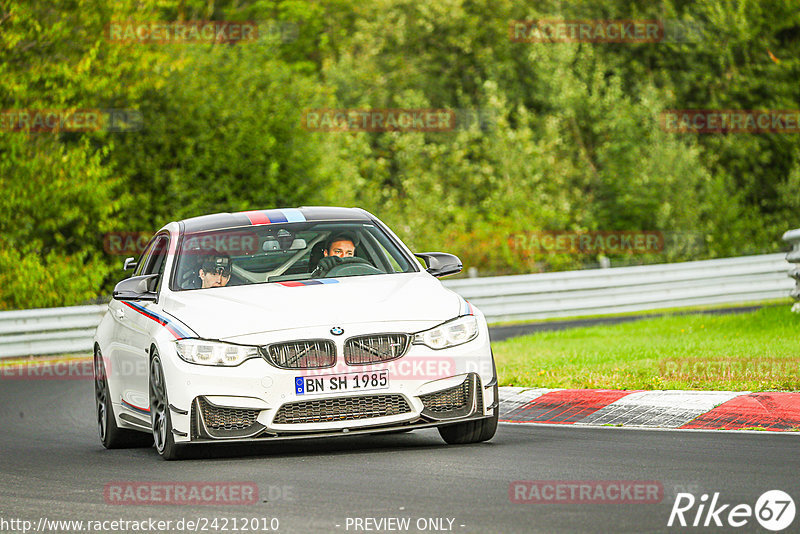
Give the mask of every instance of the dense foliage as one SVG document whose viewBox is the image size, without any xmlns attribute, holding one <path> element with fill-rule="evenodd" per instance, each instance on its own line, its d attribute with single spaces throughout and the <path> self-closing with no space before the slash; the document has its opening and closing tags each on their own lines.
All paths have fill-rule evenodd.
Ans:
<svg viewBox="0 0 800 534">
<path fill-rule="evenodd" d="M 674 133 L 659 126 L 661 112 L 676 109 L 800 109 L 800 12 L 792 2 L 777 0 L 600 0 L 515 2 L 511 0 L 375 0 L 184 0 L 171 6 L 165 1 L 3 0 L 0 4 L 0 109 L 127 109 L 139 112 L 142 126 L 129 131 L 49 132 L 0 131 L 0 309 L 75 304 L 106 294 L 121 275 L 121 258 L 105 251 L 103 237 L 110 232 L 151 232 L 170 220 L 221 211 L 324 204 L 365 207 L 389 223 L 414 250 L 448 250 L 485 275 L 583 267 L 598 263 L 598 254 L 534 254 L 519 245 L 518 236 L 540 231 L 661 231 L 671 239 L 663 252 L 611 257 L 612 264 L 697 259 L 781 250 L 781 232 L 800 225 L 800 133 Z M 634 19 L 667 21 L 671 37 L 655 43 L 529 43 L 509 39 L 510 21 L 543 19 Z M 312 132 L 301 125 L 305 109 L 429 108 L 458 110 L 458 128 L 444 132 Z M 111 21 L 258 21 L 259 39 L 234 43 L 142 43 L 110 39 L 106 31 Z"/>
</svg>

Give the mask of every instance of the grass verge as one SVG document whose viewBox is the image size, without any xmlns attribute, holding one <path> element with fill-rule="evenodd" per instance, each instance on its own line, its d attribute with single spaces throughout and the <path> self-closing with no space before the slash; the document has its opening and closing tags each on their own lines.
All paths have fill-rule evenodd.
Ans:
<svg viewBox="0 0 800 534">
<path fill-rule="evenodd" d="M 676 389 L 748 391 L 800 391 L 800 357 L 798 353 L 797 331 L 800 326 L 800 315 L 791 313 L 788 306 L 764 308 L 754 312 L 729 315 L 686 315 L 662 317 L 615 325 L 585 327 L 551 332 L 542 332 L 493 344 L 493 348 L 501 385 L 551 388 Z"/>
</svg>

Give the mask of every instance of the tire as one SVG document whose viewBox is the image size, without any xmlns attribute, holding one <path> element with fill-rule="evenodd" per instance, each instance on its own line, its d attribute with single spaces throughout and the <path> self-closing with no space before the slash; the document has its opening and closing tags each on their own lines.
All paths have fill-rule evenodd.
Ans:
<svg viewBox="0 0 800 534">
<path fill-rule="evenodd" d="M 149 378 L 149 391 L 152 437 L 156 450 L 164 460 L 173 460 L 182 458 L 183 446 L 175 443 L 172 428 L 170 411 L 165 380 L 159 355 L 154 348 L 151 360 Z"/>
<path fill-rule="evenodd" d="M 440 435 L 445 442 L 449 444 L 464 444 L 475 443 L 489 440 L 495 435 L 498 423 L 499 415 L 499 404 L 494 408 L 492 417 L 477 420 L 438 427 Z M 498 399 L 498 385 L 494 385 L 494 399 Z"/>
<path fill-rule="evenodd" d="M 96 420 L 98 424 L 98 431 L 101 442 L 106 449 L 114 449 L 144 447 L 153 446 L 153 440 L 149 433 L 126 429 L 122 429 L 117 426 L 112 403 L 108 387 L 106 370 L 99 347 L 95 347 L 94 356 L 94 383 L 96 406 Z"/>
</svg>

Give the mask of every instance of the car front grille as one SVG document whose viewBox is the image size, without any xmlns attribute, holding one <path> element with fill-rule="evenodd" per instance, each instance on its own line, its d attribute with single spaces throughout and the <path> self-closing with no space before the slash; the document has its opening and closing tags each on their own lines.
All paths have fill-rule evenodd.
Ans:
<svg viewBox="0 0 800 534">
<path fill-rule="evenodd" d="M 390 334 L 380 334 L 361 336 L 348 339 L 344 346 L 344 357 L 347 365 L 358 365 L 389 361 L 396 359 L 404 355 L 410 345 L 410 335 L 402 333 L 394 333 Z"/>
<path fill-rule="evenodd" d="M 330 422 L 356 420 L 395 415 L 412 412 L 410 407 L 404 396 L 396 394 L 381 395 L 359 396 L 291 402 L 281 406 L 273 421 L 274 424 L 292 424 Z"/>
<path fill-rule="evenodd" d="M 481 380 L 476 374 L 471 373 L 461 384 L 447 389 L 419 396 L 424 406 L 423 414 L 438 419 L 464 416 L 470 414 L 473 410 L 482 412 Z M 476 403 L 476 392 L 478 398 Z"/>
<path fill-rule="evenodd" d="M 287 369 L 318 369 L 334 366 L 336 359 L 336 350 L 333 341 L 322 339 L 315 339 L 272 344 L 262 348 L 262 353 L 267 360 L 276 367 Z"/>
<path fill-rule="evenodd" d="M 260 410 L 254 409 L 223 407 L 212 404 L 203 397 L 198 397 L 192 408 L 192 422 L 191 427 L 192 437 L 229 438 L 243 437 L 255 435 L 265 428 L 260 424 L 257 421 Z"/>
</svg>

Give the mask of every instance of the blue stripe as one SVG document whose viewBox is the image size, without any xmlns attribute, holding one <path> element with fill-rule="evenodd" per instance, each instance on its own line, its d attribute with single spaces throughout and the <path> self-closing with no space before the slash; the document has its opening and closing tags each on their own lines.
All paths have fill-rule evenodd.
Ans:
<svg viewBox="0 0 800 534">
<path fill-rule="evenodd" d="M 280 211 L 282 211 L 288 222 L 305 222 L 306 219 L 300 210 L 296 209 L 284 209 Z"/>
<path fill-rule="evenodd" d="M 134 406 L 123 399 L 121 399 L 121 402 L 128 407 L 133 410 L 140 413 L 145 414 L 150 414 L 150 410 L 145 410 L 141 408 Z"/>
<path fill-rule="evenodd" d="M 163 316 L 157 313 L 147 309 L 142 306 L 132 302 L 125 302 L 129 305 L 139 310 L 145 315 L 149 315 L 166 323 L 180 335 L 185 338 L 194 337 L 198 336 L 190 330 L 184 329 L 183 326 L 174 320 Z"/>
<path fill-rule="evenodd" d="M 471 306 L 462 296 L 463 306 L 463 311 L 462 315 L 473 315 L 473 314 L 471 310 Z"/>
<path fill-rule="evenodd" d="M 287 219 L 281 210 L 267 210 L 264 212 L 269 219 L 271 223 L 283 223 L 288 222 Z"/>
</svg>

